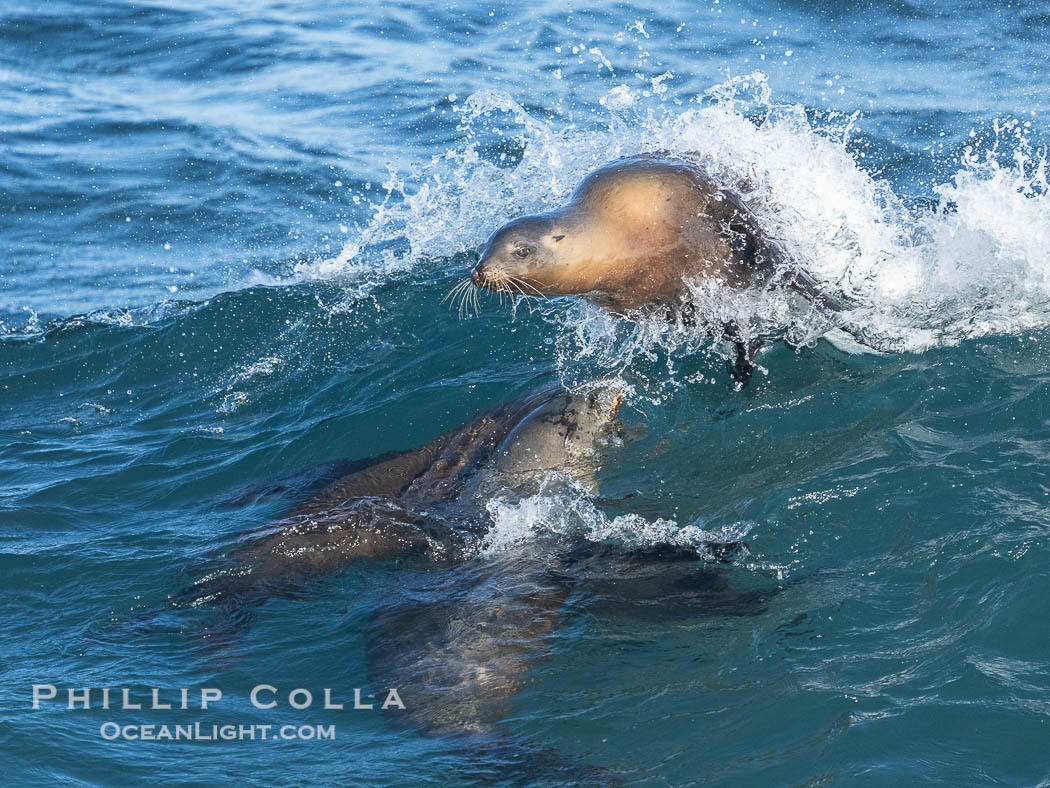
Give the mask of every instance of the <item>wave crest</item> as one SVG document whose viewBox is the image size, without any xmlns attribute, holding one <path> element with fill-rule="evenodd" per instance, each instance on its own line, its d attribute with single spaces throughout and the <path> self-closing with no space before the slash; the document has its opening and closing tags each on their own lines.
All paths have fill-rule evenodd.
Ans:
<svg viewBox="0 0 1050 788">
<path fill-rule="evenodd" d="M 886 180 L 868 171 L 864 146 L 855 141 L 858 114 L 815 113 L 798 104 L 777 104 L 764 75 L 756 73 L 733 78 L 702 93 L 687 107 L 655 97 L 643 101 L 624 85 L 614 89 L 603 103 L 609 114 L 602 129 L 545 119 L 501 91 L 481 91 L 458 104 L 460 142 L 455 148 L 404 174 L 390 173 L 367 227 L 359 228 L 337 257 L 298 268 L 299 276 L 351 276 L 367 286 L 411 270 L 418 261 L 447 258 L 476 249 L 491 232 L 514 216 L 556 208 L 590 170 L 616 157 L 660 150 L 698 157 L 716 179 L 739 192 L 790 260 L 855 305 L 846 324 L 869 344 L 886 351 L 917 351 L 991 333 L 1012 333 L 1050 324 L 1050 202 L 1045 154 L 1030 146 L 1030 125 L 1014 120 L 995 123 L 987 136 L 974 133 L 949 173 L 928 187 L 931 197 L 918 200 L 898 195 Z M 744 295 L 698 298 L 709 323 L 729 316 L 800 344 L 812 343 L 833 325 L 818 313 L 790 305 L 786 294 L 764 294 L 757 301 Z M 637 344 L 667 332 L 644 326 L 631 342 Z M 697 340 L 682 334 L 673 340 L 695 346 Z"/>
</svg>

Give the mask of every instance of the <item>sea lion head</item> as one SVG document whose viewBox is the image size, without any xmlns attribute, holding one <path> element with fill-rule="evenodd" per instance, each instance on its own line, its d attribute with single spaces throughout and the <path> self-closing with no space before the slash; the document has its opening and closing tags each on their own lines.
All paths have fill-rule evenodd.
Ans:
<svg viewBox="0 0 1050 788">
<path fill-rule="evenodd" d="M 762 234 L 757 222 L 737 196 L 718 187 L 697 164 L 660 155 L 644 155 L 611 162 L 586 176 L 565 205 L 546 213 L 516 219 L 495 232 L 483 248 L 471 278 L 475 287 L 523 295 L 546 296 L 578 295 L 622 314 L 638 308 L 676 304 L 689 295 L 687 281 L 710 279 L 740 288 L 750 285 L 764 258 Z"/>
<path fill-rule="evenodd" d="M 570 231 L 561 217 L 556 214 L 541 214 L 517 219 L 503 226 L 492 235 L 477 256 L 477 263 L 472 272 L 471 278 L 475 286 L 501 292 L 507 292 L 525 295 L 563 295 L 577 292 L 569 281 L 571 269 L 560 249 Z"/>
<path fill-rule="evenodd" d="M 595 469 L 593 460 L 598 442 L 614 422 L 624 398 L 622 387 L 606 381 L 588 393 L 562 392 L 546 400 L 526 415 L 498 446 L 495 465 L 502 474 L 519 477 L 529 476 L 534 477 L 553 471 L 570 473 L 582 481 L 590 481 Z"/>
</svg>

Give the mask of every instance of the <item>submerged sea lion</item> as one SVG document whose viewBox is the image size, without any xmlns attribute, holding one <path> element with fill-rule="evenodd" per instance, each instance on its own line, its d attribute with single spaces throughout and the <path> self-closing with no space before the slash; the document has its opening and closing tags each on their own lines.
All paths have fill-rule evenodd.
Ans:
<svg viewBox="0 0 1050 788">
<path fill-rule="evenodd" d="M 312 498 L 227 557 L 227 568 L 200 581 L 188 594 L 196 601 L 223 601 L 241 606 L 259 604 L 272 596 L 290 594 L 310 580 L 363 559 L 384 559 L 413 554 L 430 559 L 454 559 L 480 536 L 477 502 L 503 486 L 526 493 L 552 470 L 571 474 L 585 483 L 593 483 L 595 443 L 616 417 L 623 395 L 617 387 L 601 386 L 588 394 L 575 394 L 554 383 L 537 389 L 513 401 L 485 411 L 415 450 L 385 456 L 379 461 L 329 483 Z"/>
<path fill-rule="evenodd" d="M 495 232 L 482 249 L 471 277 L 476 287 L 517 294 L 547 296 L 577 294 L 620 313 L 652 306 L 674 310 L 689 320 L 687 280 L 714 280 L 734 289 L 767 284 L 783 264 L 783 256 L 738 196 L 717 186 L 699 165 L 682 159 L 645 155 L 610 163 L 587 176 L 564 207 L 547 213 L 515 219 Z M 738 344 L 738 358 L 732 374 L 742 386 L 748 382 L 761 341 L 744 339 L 738 326 L 726 325 L 724 335 Z M 795 271 L 786 280 L 792 288 L 827 311 L 840 312 L 844 308 L 803 271 Z"/>
<path fill-rule="evenodd" d="M 227 613 L 207 635 L 220 646 L 251 619 L 250 610 L 272 597 L 294 595 L 313 579 L 365 559 L 419 558 L 404 568 L 397 589 L 411 588 L 412 576 L 425 585 L 386 602 L 375 615 L 369 672 L 376 686 L 396 687 L 406 708 L 400 718 L 425 735 L 447 737 L 461 752 L 511 771 L 569 779 L 583 785 L 600 772 L 545 748 L 526 746 L 503 728 L 510 698 L 524 686 L 528 667 L 543 653 L 543 639 L 553 631 L 569 589 L 562 574 L 560 553 L 530 545 L 491 561 L 470 548 L 487 529 L 481 508 L 497 491 L 510 490 L 523 495 L 536 491 L 551 470 L 567 474 L 593 487 L 598 441 L 614 422 L 624 396 L 618 386 L 600 385 L 588 394 L 576 394 L 554 384 L 541 387 L 509 403 L 485 411 L 416 450 L 391 455 L 328 484 L 304 504 L 227 557 L 224 567 L 202 579 L 176 602 L 176 607 L 216 605 Z M 420 603 L 428 583 L 433 595 Z"/>
<path fill-rule="evenodd" d="M 177 603 L 179 607 L 213 604 L 226 614 L 211 635 L 217 645 L 250 620 L 250 611 L 270 598 L 297 594 L 310 580 L 362 560 L 417 557 L 402 564 L 392 588 L 373 615 L 368 670 L 373 687 L 396 687 L 405 708 L 395 718 L 422 734 L 445 738 L 485 780 L 499 775 L 549 784 L 607 785 L 614 781 L 607 772 L 516 736 L 505 724 L 513 717 L 511 701 L 529 682 L 529 670 L 552 649 L 558 624 L 577 585 L 612 572 L 615 581 L 601 587 L 601 596 L 618 610 L 667 600 L 687 614 L 732 611 L 732 599 L 744 613 L 764 601 L 752 593 L 737 593 L 715 577 L 694 552 L 683 550 L 669 557 L 679 559 L 645 574 L 639 587 L 627 583 L 638 574 L 631 566 L 648 558 L 565 535 L 536 536 L 491 555 L 470 549 L 489 526 L 481 508 L 497 493 L 524 495 L 537 491 L 551 470 L 566 473 L 595 492 L 598 445 L 616 420 L 623 396 L 618 386 L 603 384 L 588 394 L 573 393 L 556 384 L 541 387 L 509 403 L 484 411 L 418 449 L 384 457 L 329 483 L 290 514 L 228 555 L 224 567 L 201 580 Z M 285 489 L 270 483 L 262 492 Z"/>
</svg>

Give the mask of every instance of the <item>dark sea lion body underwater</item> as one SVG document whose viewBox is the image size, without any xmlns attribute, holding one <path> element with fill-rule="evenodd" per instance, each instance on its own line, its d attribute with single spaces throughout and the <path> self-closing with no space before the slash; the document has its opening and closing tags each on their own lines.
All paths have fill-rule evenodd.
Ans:
<svg viewBox="0 0 1050 788">
<path fill-rule="evenodd" d="M 555 383 L 538 388 L 512 401 L 486 410 L 415 450 L 383 455 L 378 461 L 330 482 L 283 518 L 224 558 L 225 570 L 206 577 L 187 592 L 195 600 L 255 607 L 273 596 L 294 595 L 303 584 L 361 560 L 381 560 L 413 555 L 432 561 L 455 560 L 483 534 L 479 533 L 479 503 L 494 491 L 507 487 L 526 494 L 553 470 L 567 474 L 586 484 L 593 482 L 596 443 L 615 420 L 623 396 L 618 386 L 600 385 L 589 393 L 574 393 Z"/>
<path fill-rule="evenodd" d="M 443 737 L 472 761 L 495 762 L 510 772 L 527 771 L 589 784 L 596 770 L 544 748 L 525 745 L 504 729 L 511 699 L 525 685 L 528 668 L 543 655 L 543 639 L 553 632 L 570 589 L 563 572 L 561 551 L 533 543 L 492 558 L 479 553 L 478 540 L 489 526 L 482 508 L 494 493 L 510 490 L 525 495 L 537 491 L 550 472 L 564 473 L 586 486 L 594 485 L 599 442 L 615 421 L 624 396 L 618 387 L 601 383 L 588 393 L 574 393 L 557 384 L 542 386 L 510 402 L 487 409 L 415 450 L 387 455 L 329 483 L 275 524 L 249 537 L 216 564 L 216 568 L 173 601 L 176 608 L 212 608 L 218 616 L 202 633 L 212 648 L 224 654 L 266 601 L 278 597 L 303 598 L 311 581 L 364 561 L 399 560 L 396 582 L 372 615 L 368 674 L 375 688 L 396 688 L 405 707 L 396 718 L 424 735 Z M 284 490 L 286 485 L 268 483 L 261 491 Z"/>
<path fill-rule="evenodd" d="M 605 436 L 614 428 L 624 396 L 618 386 L 602 383 L 588 393 L 574 393 L 557 384 L 543 386 L 515 400 L 484 411 L 415 450 L 389 455 L 327 484 L 271 527 L 248 537 L 173 603 L 176 607 L 211 608 L 219 618 L 204 634 L 224 654 L 261 604 L 276 597 L 304 598 L 311 581 L 362 561 L 398 559 L 398 570 L 382 603 L 372 612 L 368 667 L 373 688 L 396 688 L 405 708 L 396 719 L 424 735 L 444 738 L 484 775 L 590 785 L 611 784 L 610 774 L 541 745 L 520 740 L 504 724 L 513 716 L 512 699 L 529 683 L 529 670 L 553 648 L 558 626 L 578 585 L 612 573 L 619 580 L 601 592 L 615 611 L 649 600 L 687 599 L 679 614 L 750 614 L 765 601 L 751 593 L 739 593 L 693 551 L 673 549 L 654 566 L 653 557 L 561 535 L 535 536 L 488 556 L 475 548 L 486 527 L 483 506 L 496 493 L 532 494 L 553 470 L 567 475 L 596 493 L 595 478 Z"/>
<path fill-rule="evenodd" d="M 624 395 L 617 385 L 601 382 L 588 393 L 574 393 L 557 384 L 543 386 L 512 401 L 483 411 L 419 448 L 382 457 L 328 483 L 272 526 L 244 539 L 214 569 L 174 601 L 175 607 L 211 608 L 219 617 L 204 633 L 212 647 L 224 654 L 264 602 L 277 597 L 303 598 L 312 580 L 364 561 L 398 559 L 398 570 L 384 599 L 371 614 L 368 671 L 373 689 L 396 688 L 405 709 L 391 712 L 402 723 L 424 735 L 444 738 L 478 770 L 479 780 L 527 778 L 557 784 L 606 785 L 616 782 L 608 773 L 540 744 L 520 740 L 508 727 L 514 697 L 529 683 L 530 670 L 554 648 L 559 625 L 575 592 L 593 584 L 617 615 L 636 606 L 650 618 L 652 601 L 665 602 L 678 616 L 749 614 L 764 605 L 764 598 L 734 589 L 694 551 L 670 549 L 656 557 L 561 534 L 535 535 L 491 555 L 478 551 L 478 540 L 491 525 L 482 511 L 495 494 L 531 495 L 556 470 L 597 494 L 595 478 L 605 437 L 614 429 Z M 713 545 L 732 553 L 740 544 Z M 287 489 L 269 482 L 260 491 Z M 607 588 L 600 583 L 608 574 L 616 579 Z M 596 595 L 583 589 L 582 597 L 592 601 Z"/>
<path fill-rule="evenodd" d="M 654 307 L 674 310 L 688 321 L 690 314 L 688 280 L 713 280 L 735 289 L 767 285 L 777 274 L 785 274 L 784 283 L 827 312 L 841 312 L 844 308 L 804 271 L 784 272 L 784 256 L 777 245 L 764 234 L 755 216 L 735 193 L 717 186 L 698 163 L 660 155 L 644 155 L 613 162 L 586 176 L 566 206 L 547 213 L 518 218 L 496 231 L 481 250 L 471 278 L 477 287 L 526 295 L 580 295 L 619 313 Z M 734 376 L 743 384 L 748 380 L 760 341 L 743 339 L 738 326 L 724 326 L 725 336 L 740 345 Z"/>
</svg>

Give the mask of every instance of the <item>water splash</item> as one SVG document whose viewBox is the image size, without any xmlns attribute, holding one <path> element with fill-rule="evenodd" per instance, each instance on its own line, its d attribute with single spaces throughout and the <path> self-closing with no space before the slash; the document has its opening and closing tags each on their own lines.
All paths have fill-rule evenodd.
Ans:
<svg viewBox="0 0 1050 788">
<path fill-rule="evenodd" d="M 619 156 L 660 149 L 696 158 L 721 182 L 740 193 L 787 256 L 789 265 L 804 268 L 855 307 L 846 317 L 849 328 L 869 344 L 886 351 L 917 351 L 991 333 L 1012 333 L 1050 325 L 1050 215 L 1045 152 L 1032 150 L 1026 124 L 1012 120 L 994 123 L 987 141 L 976 136 L 935 190 L 936 205 L 911 206 L 886 182 L 865 169 L 865 152 L 852 142 L 859 116 L 813 112 L 800 105 L 777 103 L 763 73 L 735 77 L 704 92 L 687 109 L 619 85 L 602 102 L 609 114 L 604 127 L 586 129 L 536 117 L 504 91 L 482 90 L 458 105 L 461 141 L 455 148 L 408 173 L 391 173 L 371 219 L 334 258 L 298 268 L 300 276 L 347 277 L 368 292 L 375 283 L 412 271 L 418 261 L 440 259 L 476 249 L 490 233 L 512 217 L 558 207 L 589 170 Z M 786 338 L 798 345 L 815 343 L 833 324 L 784 293 L 735 294 L 701 289 L 695 291 L 703 325 L 730 318 L 756 332 Z M 710 332 L 671 330 L 637 321 L 630 335 L 602 324 L 598 314 L 561 307 L 548 310 L 578 345 L 571 354 L 592 352 L 600 334 L 609 343 L 601 353 L 625 365 L 646 348 L 691 353 L 711 346 Z"/>
<path fill-rule="evenodd" d="M 692 550 L 703 560 L 717 560 L 712 546 L 742 541 L 754 527 L 754 523 L 737 523 L 717 530 L 707 530 L 697 525 L 681 525 L 669 519 L 648 520 L 636 514 L 627 514 L 610 517 L 598 508 L 589 489 L 565 474 L 550 473 L 537 494 L 519 498 L 509 495 L 498 495 L 488 500 L 485 505 L 493 524 L 480 543 L 479 549 L 483 554 L 494 555 L 513 550 L 543 535 L 576 536 L 598 543 L 613 544 L 628 550 L 638 550 L 662 547 L 672 547 Z"/>
<path fill-rule="evenodd" d="M 37 313 L 27 307 L 25 311 L 29 314 L 28 322 L 16 327 L 8 327 L 0 322 L 0 340 L 17 341 L 30 341 L 43 339 L 52 334 L 95 326 L 129 328 L 150 326 L 169 319 L 176 319 L 206 306 L 209 301 L 165 300 L 147 306 L 132 308 L 99 309 L 88 313 L 41 322 Z"/>
</svg>

